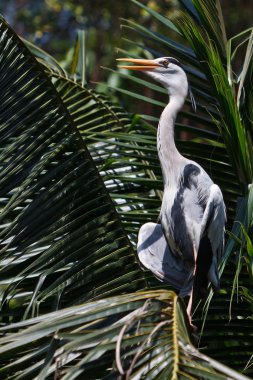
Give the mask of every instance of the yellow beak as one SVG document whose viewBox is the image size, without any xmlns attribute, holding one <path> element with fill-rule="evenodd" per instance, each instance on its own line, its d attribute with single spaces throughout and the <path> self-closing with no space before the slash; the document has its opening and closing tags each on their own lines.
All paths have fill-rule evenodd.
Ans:
<svg viewBox="0 0 253 380">
<path fill-rule="evenodd" d="M 131 70 L 148 71 L 153 70 L 157 67 L 160 67 L 160 65 L 156 62 L 154 60 L 142 59 L 122 58 L 118 58 L 117 61 L 121 61 L 133 63 L 135 65 L 118 65 L 119 68 L 123 68 Z"/>
</svg>

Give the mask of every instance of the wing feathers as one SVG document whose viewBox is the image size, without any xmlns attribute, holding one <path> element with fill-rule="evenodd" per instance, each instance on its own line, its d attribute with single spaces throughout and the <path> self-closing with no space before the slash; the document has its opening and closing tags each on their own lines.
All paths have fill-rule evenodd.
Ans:
<svg viewBox="0 0 253 380">
<path fill-rule="evenodd" d="M 150 223 L 143 224 L 139 232 L 137 251 L 141 263 L 155 275 L 158 279 L 171 285 L 180 291 L 180 295 L 184 297 L 188 295 L 192 286 L 192 282 L 189 273 L 181 259 L 173 254 L 169 249 L 160 224 Z"/>
<path fill-rule="evenodd" d="M 223 251 L 224 241 L 224 228 L 226 220 L 226 214 L 225 207 L 222 194 L 220 189 L 217 185 L 213 184 L 210 189 L 210 193 L 203 217 L 201 225 L 201 236 L 207 236 L 211 244 L 213 256 L 211 265 L 208 274 L 209 281 L 217 288 L 219 288 L 218 263 L 220 261 L 221 255 Z"/>
</svg>

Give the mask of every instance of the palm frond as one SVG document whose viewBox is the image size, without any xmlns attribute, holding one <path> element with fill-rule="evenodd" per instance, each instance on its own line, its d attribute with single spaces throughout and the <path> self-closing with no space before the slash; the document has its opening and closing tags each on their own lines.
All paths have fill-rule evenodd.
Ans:
<svg viewBox="0 0 253 380">
<path fill-rule="evenodd" d="M 140 271 L 133 251 L 108 193 L 93 161 L 70 115 L 55 88 L 34 57 L 5 22 L 1 18 L 0 33 L 0 42 L 1 58 L 0 62 L 1 106 L 0 113 L 1 123 L 0 127 L 1 145 L 0 157 L 1 167 L 1 210 L 0 221 L 1 257 L 0 261 L 3 323 L 7 323 L 21 317 L 53 310 L 63 305 L 76 304 L 83 301 L 121 292 L 138 289 L 145 286 L 144 274 Z"/>
<path fill-rule="evenodd" d="M 252 151 L 252 139 L 248 140 L 248 136 L 236 104 L 235 89 L 233 83 L 229 83 L 227 75 L 226 66 L 224 67 L 222 60 L 216 46 L 209 35 L 205 36 L 188 16 L 185 15 L 181 24 L 181 29 L 184 33 L 187 39 L 195 48 L 200 62 L 203 62 L 203 69 L 212 87 L 217 103 L 217 107 L 220 113 L 219 117 L 213 115 L 213 120 L 218 127 L 222 136 L 235 172 L 238 176 L 242 184 L 250 183 L 253 174 Z"/>
<path fill-rule="evenodd" d="M 212 41 L 214 41 L 219 51 L 219 55 L 224 59 L 226 55 L 226 51 L 227 39 L 224 21 L 220 3 L 219 0 L 193 0 L 194 7 L 197 11 L 199 18 L 201 21 L 200 25 L 207 33 Z"/>
<path fill-rule="evenodd" d="M 174 293 L 162 290 L 156 290 L 123 295 L 96 301 L 61 310 L 0 329 L 2 333 L 7 333 L 6 337 L 0 338 L 0 351 L 2 364 L 6 356 L 13 359 L 7 364 L 1 365 L 0 374 L 4 378 L 29 379 L 34 378 L 43 379 L 52 378 L 52 375 L 67 380 L 85 377 L 91 379 L 142 379 L 173 378 L 177 379 L 198 378 L 209 380 L 230 379 L 246 380 L 247 378 L 205 356 L 194 348 L 189 337 L 187 320 L 182 303 Z M 12 332 L 19 329 L 18 333 Z"/>
</svg>

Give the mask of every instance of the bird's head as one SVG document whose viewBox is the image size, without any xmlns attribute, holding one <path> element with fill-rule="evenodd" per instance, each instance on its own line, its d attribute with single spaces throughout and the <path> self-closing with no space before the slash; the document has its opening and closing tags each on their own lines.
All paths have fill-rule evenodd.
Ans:
<svg viewBox="0 0 253 380">
<path fill-rule="evenodd" d="M 143 59 L 121 58 L 116 60 L 125 62 L 132 63 L 132 65 L 119 65 L 118 67 L 127 69 L 132 70 L 143 71 L 145 72 L 154 79 L 159 82 L 167 89 L 170 96 L 181 96 L 185 99 L 189 90 L 190 93 L 186 74 L 182 66 L 178 60 L 172 57 L 161 57 L 153 60 Z M 193 108 L 195 108 L 195 103 L 190 92 Z"/>
</svg>

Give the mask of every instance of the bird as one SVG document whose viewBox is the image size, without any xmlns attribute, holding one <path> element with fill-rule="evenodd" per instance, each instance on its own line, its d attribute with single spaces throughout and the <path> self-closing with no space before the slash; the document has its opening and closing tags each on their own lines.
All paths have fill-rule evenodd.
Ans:
<svg viewBox="0 0 253 380">
<path fill-rule="evenodd" d="M 218 266 L 224 251 L 224 238 L 226 218 L 226 210 L 222 193 L 218 185 L 214 183 L 205 170 L 196 162 L 183 156 L 176 147 L 174 136 L 175 121 L 178 113 L 182 108 L 189 92 L 194 109 L 196 106 L 188 82 L 186 73 L 182 65 L 176 58 L 170 57 L 152 59 L 117 58 L 118 61 L 123 61 L 128 64 L 118 66 L 125 69 L 143 71 L 167 89 L 169 100 L 160 117 L 157 132 L 157 149 L 162 171 L 164 190 L 158 223 L 148 222 L 141 226 L 138 236 L 137 250 L 139 259 L 142 265 L 153 272 L 158 279 L 171 285 L 178 290 L 181 297 L 189 297 L 187 309 L 190 324 L 192 327 L 192 309 L 195 302 L 206 297 L 210 282 L 214 290 L 218 291 L 220 287 L 220 282 L 218 270 Z"/>
</svg>

